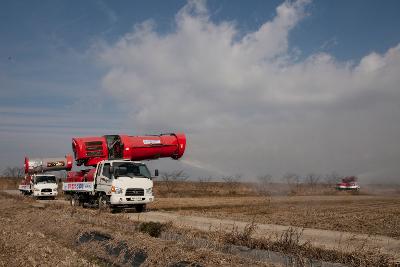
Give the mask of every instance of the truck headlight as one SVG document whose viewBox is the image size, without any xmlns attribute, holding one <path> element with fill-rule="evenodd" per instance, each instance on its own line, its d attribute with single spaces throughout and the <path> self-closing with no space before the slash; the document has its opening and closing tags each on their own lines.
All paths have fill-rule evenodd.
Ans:
<svg viewBox="0 0 400 267">
<path fill-rule="evenodd" d="M 115 193 L 116 194 L 122 194 L 123 193 L 123 189 L 118 187 L 112 186 L 111 188 L 111 192 Z"/>
<path fill-rule="evenodd" d="M 152 195 L 152 188 L 149 188 L 145 190 L 147 195 Z"/>
</svg>

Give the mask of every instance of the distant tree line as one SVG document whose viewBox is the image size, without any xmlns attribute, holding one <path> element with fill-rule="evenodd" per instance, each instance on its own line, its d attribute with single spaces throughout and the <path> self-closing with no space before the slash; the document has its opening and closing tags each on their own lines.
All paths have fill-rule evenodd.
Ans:
<svg viewBox="0 0 400 267">
<path fill-rule="evenodd" d="M 3 169 L 0 169 L 0 177 L 7 178 L 23 178 L 25 174 L 25 171 L 23 167 L 12 167 L 8 166 Z M 67 171 L 63 170 L 56 173 L 56 177 L 57 177 L 62 180 L 65 180 L 67 176 Z"/>
<path fill-rule="evenodd" d="M 24 168 L 20 167 L 13 167 L 9 166 L 1 170 L 1 176 L 3 177 L 18 178 L 22 178 L 24 175 Z"/>
<path fill-rule="evenodd" d="M 344 177 L 346 176 L 340 175 L 336 172 L 332 172 L 328 174 L 322 175 L 323 174 L 310 173 L 306 175 L 300 175 L 292 172 L 288 172 L 283 175 L 280 179 L 273 179 L 272 175 L 267 173 L 256 177 L 256 181 L 261 187 L 270 185 L 274 182 L 282 182 L 288 185 L 293 186 L 298 186 L 302 184 L 308 185 L 312 187 L 318 184 L 334 185 Z M 197 180 L 200 183 L 208 183 L 214 181 L 221 181 L 233 187 L 237 185 L 241 182 L 246 181 L 241 174 L 237 174 L 233 175 L 230 175 L 218 177 L 206 176 L 208 177 L 198 177 Z M 168 183 L 175 182 L 180 182 L 187 181 L 190 176 L 182 170 L 177 170 L 170 172 L 165 172 L 161 173 L 161 181 Z"/>
</svg>

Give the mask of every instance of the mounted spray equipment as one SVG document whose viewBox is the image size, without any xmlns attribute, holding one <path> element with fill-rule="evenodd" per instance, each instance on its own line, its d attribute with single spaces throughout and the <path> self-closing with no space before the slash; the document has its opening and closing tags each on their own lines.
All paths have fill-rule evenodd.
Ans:
<svg viewBox="0 0 400 267">
<path fill-rule="evenodd" d="M 72 167 L 73 163 L 73 159 L 71 155 L 67 155 L 63 158 L 38 158 L 30 159 L 26 156 L 24 162 L 25 176 L 18 188 L 23 194 L 28 195 L 32 195 L 37 198 L 42 197 L 49 197 L 53 199 L 58 195 L 58 186 L 56 178 L 53 174 L 46 174 L 46 172 L 55 171 L 59 171 L 63 170 L 70 171 Z"/>
<path fill-rule="evenodd" d="M 30 159 L 27 157 L 25 157 L 25 161 L 24 165 L 26 174 L 34 174 L 46 172 L 51 171 L 58 171 L 63 170 L 70 171 L 72 168 L 73 163 L 73 159 L 71 155 L 67 155 L 63 158 L 38 158 Z"/>
<path fill-rule="evenodd" d="M 168 134 L 141 136 L 115 135 L 109 135 L 94 137 L 72 138 L 72 147 L 77 165 L 92 166 L 96 166 L 97 163 L 103 160 L 122 159 L 135 161 L 157 159 L 159 158 L 170 157 L 174 159 L 179 159 L 184 153 L 186 146 L 186 136 L 182 133 L 172 133 Z"/>
</svg>

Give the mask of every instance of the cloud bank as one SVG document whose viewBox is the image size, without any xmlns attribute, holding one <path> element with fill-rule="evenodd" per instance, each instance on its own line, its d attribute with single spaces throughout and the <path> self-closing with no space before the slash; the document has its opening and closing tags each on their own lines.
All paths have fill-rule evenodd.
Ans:
<svg viewBox="0 0 400 267">
<path fill-rule="evenodd" d="M 315 53 L 300 60 L 290 47 L 288 39 L 290 32 L 307 15 L 305 10 L 309 1 L 284 2 L 276 8 L 275 18 L 261 25 L 256 31 L 242 34 L 234 21 L 215 23 L 211 19 L 204 1 L 189 1 L 176 15 L 174 32 L 159 34 L 153 21 L 145 21 L 114 43 L 105 45 L 97 55 L 108 70 L 102 81 L 103 90 L 128 112 L 129 118 L 126 123 L 137 132 L 184 131 L 188 134 L 187 152 L 183 162 L 192 166 L 227 174 L 242 173 L 245 178 L 267 173 L 279 176 L 288 171 L 303 174 L 311 172 L 324 173 L 335 171 L 347 175 L 358 175 L 366 181 L 394 181 L 399 178 L 400 138 L 400 45 L 395 46 L 383 54 L 370 53 L 357 62 L 339 62 L 331 55 L 324 53 Z"/>
</svg>

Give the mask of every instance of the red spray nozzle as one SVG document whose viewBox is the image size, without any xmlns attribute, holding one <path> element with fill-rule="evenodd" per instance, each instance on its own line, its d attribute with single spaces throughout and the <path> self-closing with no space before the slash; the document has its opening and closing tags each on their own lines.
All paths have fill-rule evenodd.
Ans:
<svg viewBox="0 0 400 267">
<path fill-rule="evenodd" d="M 182 133 L 172 133 L 168 134 L 153 135 L 141 136 L 115 135 L 109 135 L 94 137 L 72 138 L 72 146 L 77 164 L 78 165 L 92 166 L 96 165 L 99 161 L 107 159 L 147 160 L 165 157 L 170 157 L 174 159 L 178 159 L 183 156 L 186 146 L 186 136 Z"/>
</svg>

